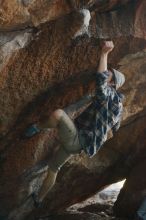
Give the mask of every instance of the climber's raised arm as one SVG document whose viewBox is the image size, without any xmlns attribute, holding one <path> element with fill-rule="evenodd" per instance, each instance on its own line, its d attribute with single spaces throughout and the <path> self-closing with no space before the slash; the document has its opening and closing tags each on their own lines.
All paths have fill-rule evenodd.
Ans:
<svg viewBox="0 0 146 220">
<path fill-rule="evenodd" d="M 96 87 L 95 100 L 98 100 L 98 104 L 102 105 L 105 101 L 107 98 L 107 93 L 108 85 L 110 85 L 113 79 L 113 75 L 111 71 L 108 71 L 107 65 L 108 59 L 108 54 L 113 50 L 114 46 L 113 42 L 111 41 L 104 41 L 101 46 L 101 53 L 97 70 L 96 75 Z"/>
<path fill-rule="evenodd" d="M 111 41 L 104 41 L 102 45 L 100 58 L 98 67 L 97 71 L 100 73 L 102 73 L 106 71 L 107 71 L 107 61 L 109 52 L 111 52 L 113 50 L 114 46 L 113 42 Z"/>
</svg>

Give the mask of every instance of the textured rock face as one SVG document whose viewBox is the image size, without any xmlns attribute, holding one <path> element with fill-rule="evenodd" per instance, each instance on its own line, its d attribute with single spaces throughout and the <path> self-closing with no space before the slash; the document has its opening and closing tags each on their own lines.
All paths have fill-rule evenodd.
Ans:
<svg viewBox="0 0 146 220">
<path fill-rule="evenodd" d="M 115 205 L 114 209 L 118 216 L 127 216 L 131 217 L 133 215 L 134 217 L 136 210 L 137 210 L 144 199 L 146 195 L 146 189 L 145 191 L 146 182 L 145 178 L 142 178 L 144 174 L 144 170 L 146 166 L 145 153 L 142 155 L 142 151 L 140 156 L 139 154 L 139 163 L 137 164 L 135 163 L 133 168 L 130 174 L 124 187 L 121 191 L 119 198 Z"/>
<path fill-rule="evenodd" d="M 23 28 L 29 26 L 37 26 L 41 23 L 43 23 L 47 21 L 53 20 L 72 11 L 76 9 L 85 8 L 83 7 L 88 8 L 92 10 L 96 9 L 99 11 L 108 10 L 126 3 L 131 1 L 130 0 L 126 0 L 122 1 L 116 0 L 117 1 L 109 0 L 104 1 L 88 0 L 83 1 L 77 0 L 51 0 L 49 1 L 45 0 L 46 1 L 39 0 L 11 0 L 11 2 L 8 1 L 10 0 L 1 0 L 0 21 L 0 29 L 5 29 Z"/>
<path fill-rule="evenodd" d="M 34 211 L 31 215 L 38 215 L 62 210 L 70 205 L 83 200 L 106 186 L 123 178 L 127 178 L 126 184 L 121 192 L 115 207 L 116 212 L 126 216 L 133 215 L 143 196 L 145 179 L 139 187 L 139 196 L 132 200 L 127 200 L 129 193 L 133 193 L 137 186 L 130 183 L 142 175 L 139 171 L 141 166 L 145 166 L 144 157 L 145 153 L 146 107 L 146 84 L 146 53 L 145 12 L 146 6 L 144 1 L 67 1 L 41 1 L 0 1 L 0 53 L 0 91 L 0 168 L 0 217 L 9 215 L 9 219 L 21 219 L 33 209 L 27 200 L 31 194 L 39 189 L 46 174 L 46 164 L 58 145 L 56 138 L 56 131 L 44 131 L 28 140 L 22 138 L 25 129 L 29 123 L 47 120 L 51 111 L 57 108 L 64 108 L 78 100 L 81 96 L 94 89 L 93 76 L 92 72 L 96 70 L 100 52 L 99 39 L 113 38 L 116 47 L 109 58 L 110 64 L 126 74 L 126 82 L 122 90 L 126 98 L 124 104 L 125 108 L 123 118 L 122 126 L 115 136 L 105 144 L 97 156 L 90 159 L 84 154 L 75 157 L 69 161 L 66 166 L 62 168 L 57 179 L 57 183 L 44 202 L 43 207 Z M 92 10 L 89 31 L 82 36 L 75 38 L 76 33 L 80 31 L 84 20 L 82 15 L 78 10 L 81 6 Z M 22 204 L 31 210 L 24 214 L 19 208 Z M 70 113 L 72 117 L 76 117 L 76 112 Z M 128 206 L 123 205 L 126 199 Z"/>
<path fill-rule="evenodd" d="M 34 0 L 24 0 L 16 1 L 18 0 L 13 0 L 10 2 L 7 0 L 3 1 L 3 0 L 1 2 L 1 16 L 0 25 L 1 29 L 5 29 L 22 28 L 29 26 L 40 25 L 38 24 L 45 22 L 43 21 L 48 21 L 58 17 L 68 12 L 69 10 L 69 6 L 66 1 L 61 0 L 61 1 L 56 0 L 54 1 L 50 1 L 44 0 L 46 1 L 38 0 L 40 1 Z"/>
</svg>

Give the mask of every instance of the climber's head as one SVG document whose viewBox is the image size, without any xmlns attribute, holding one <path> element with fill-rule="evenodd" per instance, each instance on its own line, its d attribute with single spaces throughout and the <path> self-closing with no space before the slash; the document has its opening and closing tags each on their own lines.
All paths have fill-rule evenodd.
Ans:
<svg viewBox="0 0 146 220">
<path fill-rule="evenodd" d="M 125 78 L 124 74 L 114 69 L 111 68 L 108 70 L 109 74 L 108 82 L 109 84 L 117 89 L 118 89 L 124 84 L 125 80 Z"/>
</svg>

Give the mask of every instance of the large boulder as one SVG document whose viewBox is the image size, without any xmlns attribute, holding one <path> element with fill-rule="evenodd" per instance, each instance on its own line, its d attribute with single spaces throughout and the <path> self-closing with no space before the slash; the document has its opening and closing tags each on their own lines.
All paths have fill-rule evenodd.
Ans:
<svg viewBox="0 0 146 220">
<path fill-rule="evenodd" d="M 145 175 L 146 159 L 146 152 L 145 148 L 146 144 L 146 139 L 144 138 L 146 129 L 144 129 L 139 135 L 138 142 L 137 140 L 137 145 L 134 146 L 134 149 L 131 149 L 131 152 L 127 161 L 127 164 L 131 170 L 130 169 L 130 173 L 127 178 L 123 188 L 121 190 L 117 200 L 114 206 L 114 210 L 116 214 L 116 215 L 120 216 L 133 217 L 133 219 L 136 214 L 136 212 L 145 198 L 146 196 L 146 179 L 144 173 Z M 143 116 L 145 115 L 141 116 L 142 120 L 143 120 L 145 116 Z"/>
<path fill-rule="evenodd" d="M 146 65 L 146 44 L 144 26 L 145 28 L 145 1 L 81 1 L 46 1 L 43 5 L 41 1 L 13 1 L 9 5 L 7 0 L 1 5 L 2 21 L 0 25 L 0 49 L 1 53 L 0 60 L 0 87 L 1 91 L 0 100 L 0 180 L 0 216 L 7 217 L 11 219 L 23 219 L 32 211 L 30 218 L 51 212 L 57 212 L 77 202 L 82 201 L 99 191 L 106 186 L 127 177 L 128 190 L 123 193 L 125 199 L 129 192 L 128 182 L 138 174 L 139 155 L 144 154 L 145 138 L 144 132 L 146 128 L 145 118 L 146 106 L 146 101 L 145 97 L 146 89 L 145 85 L 146 81 L 145 73 Z M 109 140 L 95 157 L 89 159 L 84 153 L 72 158 L 61 170 L 58 176 L 56 185 L 44 201 L 42 208 L 35 210 L 30 204 L 31 194 L 38 191 L 47 173 L 47 164 L 59 144 L 56 130 L 46 130 L 29 139 L 24 139 L 23 135 L 27 126 L 31 123 L 47 120 L 51 112 L 57 108 L 67 108 L 72 119 L 76 117 L 82 112 L 74 112 L 69 106 L 84 95 L 95 90 L 94 76 L 93 74 L 96 70 L 100 53 L 100 39 L 106 39 L 111 37 L 115 43 L 115 48 L 108 59 L 111 65 L 126 74 L 126 82 L 122 90 L 125 96 L 122 126 L 115 136 Z M 79 33 L 83 23 L 83 15 L 78 9 L 82 7 L 89 8 L 91 12 L 91 20 L 89 29 L 84 35 L 76 37 L 76 33 Z M 124 209 L 127 216 L 129 206 L 125 208 L 119 196 L 118 214 Z M 135 213 L 136 205 L 130 213 Z M 135 172 L 132 164 L 135 163 Z"/>
<path fill-rule="evenodd" d="M 88 8 L 91 10 L 106 11 L 125 4 L 131 1 L 132 0 L 125 0 L 121 2 L 122 1 L 116 0 L 117 1 L 110 0 L 104 1 L 88 0 L 84 1 L 76 0 L 49 0 L 51 1 L 45 0 L 18 0 L 20 1 L 14 0 L 10 0 L 12 1 L 6 0 L 1 2 L 0 15 L 0 29 L 3 30 L 11 30 L 16 29 L 25 28 L 29 26 L 37 26 L 41 23 L 48 21 L 54 20 L 68 13 L 77 9 L 84 8 Z"/>
<path fill-rule="evenodd" d="M 146 155 L 145 151 L 142 155 L 142 151 L 139 156 L 139 160 L 138 163 L 135 162 L 133 167 L 128 177 L 124 186 L 119 195 L 117 202 L 115 203 L 114 210 L 116 214 L 116 215 L 121 216 L 132 217 L 136 216 L 136 212 L 142 203 L 146 196 L 146 187 L 145 189 L 146 183 L 146 179 L 144 176 L 144 172 L 146 165 Z"/>
</svg>

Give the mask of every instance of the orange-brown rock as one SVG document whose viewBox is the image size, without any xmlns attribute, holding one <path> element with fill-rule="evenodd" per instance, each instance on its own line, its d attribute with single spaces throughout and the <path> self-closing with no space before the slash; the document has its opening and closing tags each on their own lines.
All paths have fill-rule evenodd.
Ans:
<svg viewBox="0 0 146 220">
<path fill-rule="evenodd" d="M 132 0 L 123 0 L 125 1 L 113 0 L 102 1 L 90 0 L 83 1 L 77 0 L 53 0 L 49 1 L 45 0 L 10 0 L 12 1 L 6 0 L 1 0 L 0 11 L 0 30 L 11 30 L 15 29 L 24 28 L 28 26 L 37 26 L 41 23 L 42 23 L 56 19 L 74 10 L 82 8 L 87 8 L 91 10 L 91 11 L 96 10 L 99 12 L 107 11 L 126 4 Z"/>
<path fill-rule="evenodd" d="M 146 44 L 144 27 L 145 23 L 145 1 L 81 1 L 55 1 L 35 1 L 7 1 L 2 1 L 1 10 L 0 35 L 0 105 L 0 184 L 0 216 L 8 216 L 10 220 L 22 219 L 33 210 L 30 216 L 44 214 L 50 212 L 57 212 L 64 209 L 70 205 L 87 198 L 111 183 L 127 178 L 127 191 L 123 189 L 125 199 L 129 191 L 136 188 L 128 183 L 136 177 L 140 168 L 133 169 L 132 165 L 139 167 L 144 161 L 143 157 L 141 163 L 138 159 L 141 154 L 145 154 L 145 137 L 146 121 L 145 114 L 146 110 L 145 87 L 146 79 L 145 75 L 146 63 Z M 116 47 L 109 57 L 109 61 L 112 66 L 121 70 L 126 76 L 126 82 L 122 90 L 125 96 L 122 126 L 116 135 L 104 145 L 98 155 L 90 159 L 84 154 L 74 157 L 61 170 L 57 179 L 57 183 L 44 202 L 42 208 L 35 210 L 28 204 L 31 193 L 38 191 L 47 172 L 47 164 L 57 147 L 58 142 L 55 130 L 49 131 L 47 130 L 29 139 L 22 139 L 26 127 L 31 123 L 47 119 L 52 111 L 57 108 L 65 108 L 76 101 L 85 94 L 95 89 L 93 73 L 97 68 L 100 51 L 99 40 L 113 38 Z M 79 29 L 83 20 L 81 15 L 77 9 L 82 7 L 88 8 L 92 11 L 89 33 L 76 38 L 74 36 Z M 125 209 L 125 216 L 129 211 L 124 206 L 119 196 L 118 211 Z M 25 213 L 19 208 L 22 204 L 31 210 Z M 74 118 L 77 112 L 69 112 Z M 132 207 L 130 200 L 127 207 Z M 136 208 L 131 209 L 134 214 Z"/>
<path fill-rule="evenodd" d="M 68 13 L 70 8 L 68 4 L 65 0 L 60 0 L 50 1 L 44 0 L 46 1 L 38 0 L 19 0 L 21 1 L 13 0 L 12 1 L 6 0 L 2 0 L 1 2 L 0 15 L 0 29 L 7 30 L 11 30 L 15 29 L 24 28 L 28 26 L 35 26 L 39 24 L 44 22 L 49 21 L 65 14 Z"/>
</svg>

